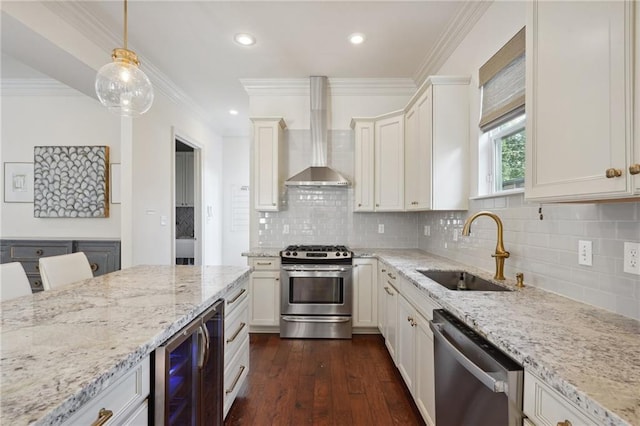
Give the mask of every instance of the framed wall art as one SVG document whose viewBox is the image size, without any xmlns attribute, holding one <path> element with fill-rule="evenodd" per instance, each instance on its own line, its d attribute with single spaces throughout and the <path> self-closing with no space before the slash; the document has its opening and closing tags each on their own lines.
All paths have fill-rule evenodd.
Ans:
<svg viewBox="0 0 640 426">
<path fill-rule="evenodd" d="M 18 163 L 4 163 L 4 202 L 9 203 L 30 203 L 34 201 L 34 163 Z"/>
<path fill-rule="evenodd" d="M 109 213 L 109 151 L 108 146 L 35 146 L 34 151 L 34 217 L 41 218 L 107 218 Z"/>
</svg>

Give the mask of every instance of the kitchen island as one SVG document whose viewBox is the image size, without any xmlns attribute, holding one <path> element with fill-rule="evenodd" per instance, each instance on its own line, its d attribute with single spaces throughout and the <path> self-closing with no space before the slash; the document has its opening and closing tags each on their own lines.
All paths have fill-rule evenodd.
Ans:
<svg viewBox="0 0 640 426">
<path fill-rule="evenodd" d="M 2 302 L 2 321 L 0 355 L 0 425 L 54 425 L 61 424 L 88 401 L 122 376 L 226 293 L 248 281 L 250 269 L 246 267 L 222 266 L 137 266 L 53 290 Z"/>
<path fill-rule="evenodd" d="M 492 281 L 491 273 L 415 249 L 354 249 L 355 257 L 375 257 L 394 268 L 408 282 L 511 357 L 593 418 L 598 419 L 598 425 L 640 425 L 640 322 L 533 287 L 515 288 L 515 279 L 508 279 L 503 283 L 515 291 L 505 292 L 471 292 L 451 291 L 422 275 L 416 270 L 465 270 Z"/>
</svg>

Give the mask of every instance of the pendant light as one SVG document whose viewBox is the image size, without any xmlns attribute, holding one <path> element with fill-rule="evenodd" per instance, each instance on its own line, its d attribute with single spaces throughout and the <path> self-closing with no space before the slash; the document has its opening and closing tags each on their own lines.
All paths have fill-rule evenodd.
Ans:
<svg viewBox="0 0 640 426">
<path fill-rule="evenodd" d="M 96 92 L 100 102 L 112 112 L 125 116 L 137 116 L 143 114 L 149 110 L 154 98 L 153 88 L 149 79 L 139 67 L 140 63 L 135 52 L 127 49 L 127 0 L 124 0 L 124 48 L 114 48 L 111 56 L 114 62 L 104 65 L 98 72 L 95 83 Z"/>
</svg>

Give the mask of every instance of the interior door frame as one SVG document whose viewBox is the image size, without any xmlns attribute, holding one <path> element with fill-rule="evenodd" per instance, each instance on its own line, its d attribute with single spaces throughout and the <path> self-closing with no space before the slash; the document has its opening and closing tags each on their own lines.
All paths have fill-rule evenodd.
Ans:
<svg viewBox="0 0 640 426">
<path fill-rule="evenodd" d="M 172 125 L 172 189 L 172 212 L 171 216 L 172 220 L 171 234 L 173 243 L 171 253 L 171 258 L 172 264 L 175 264 L 176 254 L 176 246 L 175 248 L 176 234 L 175 226 L 176 220 L 176 163 L 175 159 L 176 155 L 176 142 L 180 142 L 193 148 L 194 154 L 194 243 L 194 265 L 202 265 L 204 257 L 204 248 L 203 244 L 204 230 L 202 225 L 203 209 L 203 157 L 202 153 L 203 145 L 196 140 L 188 136 L 178 128 Z"/>
</svg>

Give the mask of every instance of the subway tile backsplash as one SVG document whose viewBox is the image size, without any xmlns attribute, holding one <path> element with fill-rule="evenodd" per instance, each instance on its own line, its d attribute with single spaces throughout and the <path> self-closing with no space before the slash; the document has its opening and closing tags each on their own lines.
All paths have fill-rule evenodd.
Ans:
<svg viewBox="0 0 640 426">
<path fill-rule="evenodd" d="M 421 212 L 418 222 L 420 233 L 418 248 L 490 271 L 494 270 L 495 262 L 491 255 L 495 251 L 496 239 L 496 225 L 491 219 L 483 217 L 476 219 L 472 225 L 471 237 L 459 237 L 465 218 L 480 210 L 490 210 L 500 216 L 503 222 L 505 248 L 512 254 L 505 262 L 505 275 L 513 277 L 516 272 L 524 272 L 525 284 L 541 288 L 633 318 L 640 319 L 640 277 L 623 272 L 623 245 L 625 241 L 640 242 L 640 202 L 597 204 L 558 204 L 542 206 L 542 221 L 538 212 L 540 205 L 524 203 L 522 193 L 505 197 L 471 201 L 469 212 Z M 578 264 L 578 240 L 593 241 L 593 266 L 583 266 Z M 431 236 L 423 236 L 424 225 L 430 226 Z"/>
<path fill-rule="evenodd" d="M 538 212 L 540 205 L 526 203 L 522 194 L 470 201 L 470 211 L 406 213 L 354 213 L 354 192 L 351 188 L 285 188 L 282 195 L 283 207 L 280 212 L 259 212 L 258 242 L 261 247 L 283 247 L 290 244 L 342 244 L 356 248 L 417 248 L 489 271 L 494 271 L 496 261 L 491 257 L 496 245 L 496 224 L 490 219 L 482 217 L 473 222 L 471 237 L 460 236 L 465 219 L 479 210 L 492 210 L 503 220 L 505 248 L 512 254 L 505 262 L 505 274 L 512 278 L 517 271 L 525 273 L 525 284 L 541 288 L 633 318 L 640 319 L 640 277 L 623 272 L 623 245 L 625 241 L 640 242 L 640 202 L 595 204 L 546 204 L 542 206 L 542 221 Z M 329 131 L 328 164 L 352 180 L 354 159 L 352 131 Z M 309 130 L 289 130 L 287 134 L 287 146 L 291 146 L 288 159 L 290 174 L 297 173 L 311 163 Z M 593 245 L 593 266 L 578 266 L 578 240 L 590 240 Z M 424 225 L 430 226 L 430 236 L 424 236 Z M 378 233 L 378 224 L 384 224 L 384 233 Z"/>
</svg>

